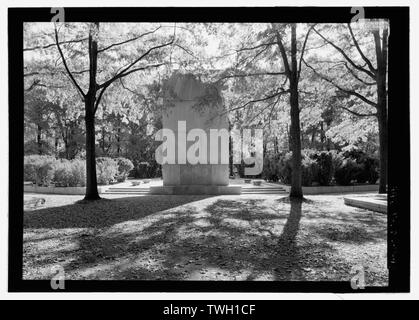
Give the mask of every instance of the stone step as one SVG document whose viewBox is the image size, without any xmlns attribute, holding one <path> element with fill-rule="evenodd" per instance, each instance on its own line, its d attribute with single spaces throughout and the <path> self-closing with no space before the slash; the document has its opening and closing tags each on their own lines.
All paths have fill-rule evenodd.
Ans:
<svg viewBox="0 0 419 320">
<path fill-rule="evenodd" d="M 282 192 L 274 192 L 268 191 L 270 192 L 243 192 L 240 194 L 286 194 L 288 193 L 284 191 Z"/>
<path fill-rule="evenodd" d="M 106 191 L 120 191 L 133 192 L 137 192 L 148 191 L 150 190 L 149 188 L 145 189 L 147 188 L 141 189 L 118 189 L 114 188 L 116 189 L 106 189 Z"/>
<path fill-rule="evenodd" d="M 278 187 L 253 187 L 249 188 L 242 188 L 242 190 L 285 190 L 284 188 Z"/>
<path fill-rule="evenodd" d="M 139 191 L 132 191 L 116 190 L 110 190 L 112 191 L 107 190 L 103 193 L 107 193 L 122 194 L 148 194 L 149 192 L 149 190 Z"/>
</svg>

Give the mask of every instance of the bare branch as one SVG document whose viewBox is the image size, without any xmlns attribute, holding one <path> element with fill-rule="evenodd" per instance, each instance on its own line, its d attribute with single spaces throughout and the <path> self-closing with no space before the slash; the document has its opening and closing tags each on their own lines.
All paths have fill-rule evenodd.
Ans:
<svg viewBox="0 0 419 320">
<path fill-rule="evenodd" d="M 96 114 L 96 112 L 98 108 L 100 102 L 104 93 L 108 86 L 104 87 L 103 87 L 99 94 L 98 98 L 96 99 L 94 107 L 93 114 Z"/>
<path fill-rule="evenodd" d="M 358 65 L 339 47 L 326 38 L 314 28 L 313 29 L 322 39 L 333 47 L 338 51 L 339 51 L 344 58 L 354 67 L 359 70 L 365 73 L 371 77 L 371 78 L 375 79 L 375 74 L 368 70 Z"/>
<path fill-rule="evenodd" d="M 54 28 L 55 32 L 55 36 L 57 48 L 61 57 L 64 66 L 71 80 L 75 86 L 82 96 L 83 97 L 85 97 L 86 96 L 81 88 L 76 81 L 73 75 L 69 69 L 67 64 L 63 53 L 60 47 L 58 36 L 58 32 L 56 28 L 56 27 Z"/>
<path fill-rule="evenodd" d="M 359 113 L 343 106 L 339 105 L 337 106 L 343 109 L 356 116 L 361 117 L 366 117 L 377 116 L 377 113 L 373 113 L 365 114 Z"/>
<path fill-rule="evenodd" d="M 105 51 L 116 46 L 122 45 L 136 40 L 148 35 L 154 33 L 160 29 L 162 27 L 160 26 L 154 30 L 147 32 L 130 39 L 116 43 L 110 45 L 100 49 L 98 49 L 98 53 Z"/>
<path fill-rule="evenodd" d="M 262 72 L 260 73 L 241 74 L 238 74 L 228 75 L 221 78 L 216 81 L 217 82 L 221 81 L 225 79 L 236 78 L 250 77 L 255 76 L 270 76 L 285 75 L 285 72 Z"/>
<path fill-rule="evenodd" d="M 159 67 L 166 64 L 167 63 L 159 63 L 161 64 L 150 65 L 133 69 L 125 72 L 126 73 L 121 72 L 116 75 L 112 78 L 105 82 L 99 85 L 98 84 L 98 88 L 102 88 L 107 87 L 112 83 L 115 81 L 128 75 L 135 72 L 152 68 Z"/>
<path fill-rule="evenodd" d="M 125 73 L 121 74 L 121 73 L 109 80 L 102 84 L 97 87 L 101 89 L 98 97 L 95 103 L 94 111 L 95 113 L 99 105 L 101 99 L 105 91 L 112 83 L 118 79 L 120 79 L 130 74 L 138 71 L 145 70 L 150 68 L 157 67 L 164 65 L 165 65 L 165 63 L 161 63 L 161 64 L 145 66 L 146 67 L 141 67 L 130 70 Z"/>
<path fill-rule="evenodd" d="M 315 25 L 315 24 L 311 26 L 307 32 L 306 36 L 305 37 L 303 45 L 300 56 L 299 65 L 297 73 L 297 82 L 299 81 L 300 77 L 302 61 L 304 56 L 306 46 L 310 32 L 312 31 Z"/>
<path fill-rule="evenodd" d="M 47 75 L 52 76 L 58 73 L 66 73 L 66 71 L 62 70 L 57 70 L 57 72 L 31 72 L 24 74 L 24 77 L 35 76 L 33 75 L 38 75 L 42 76 L 43 75 Z M 72 74 L 80 74 L 84 73 L 89 72 L 89 69 L 85 69 L 87 70 L 75 71 L 71 71 Z"/>
<path fill-rule="evenodd" d="M 136 71 L 143 70 L 145 69 L 153 66 L 147 66 L 142 68 L 138 68 L 133 71 L 128 71 L 129 69 L 145 57 L 151 52 L 158 49 L 171 45 L 173 42 L 173 38 L 170 42 L 160 45 L 153 47 L 148 50 L 138 58 L 131 63 L 121 71 L 112 78 L 100 85 L 99 84 L 99 88 L 102 88 L 108 85 L 116 80 L 129 74 Z M 157 64 L 159 65 L 153 65 L 155 66 L 154 67 L 164 65 L 162 64 Z"/>
<path fill-rule="evenodd" d="M 281 88 L 282 89 L 278 90 L 273 94 L 259 99 L 251 100 L 242 105 L 226 111 L 220 114 L 221 115 L 240 109 L 244 108 L 250 104 L 254 104 L 253 103 L 265 101 L 284 94 L 289 93 L 289 90 L 284 90 Z"/>
<path fill-rule="evenodd" d="M 347 64 L 346 61 L 344 64 L 347 70 L 351 73 L 353 77 L 364 84 L 369 86 L 376 85 L 376 81 L 370 82 L 368 82 L 364 80 L 359 77 L 358 76 Z"/>
<path fill-rule="evenodd" d="M 352 29 L 350 25 L 350 23 L 348 23 L 348 28 L 354 43 L 356 48 L 358 51 L 363 60 L 366 62 L 371 72 L 375 75 L 377 70 L 374 68 L 371 62 L 364 54 L 361 49 L 357 40 L 356 39 Z"/>
<path fill-rule="evenodd" d="M 277 42 L 277 43 L 279 47 L 282 58 L 284 65 L 285 71 L 288 78 L 290 78 L 291 74 L 290 72 L 290 68 L 284 45 L 283 45 L 281 37 L 278 31 L 276 32 Z"/>
<path fill-rule="evenodd" d="M 40 49 L 46 49 L 57 45 L 56 41 L 55 43 L 50 44 L 37 46 L 33 47 L 24 48 L 23 51 L 30 51 Z M 60 42 L 59 44 L 77 43 L 88 40 L 88 38 L 82 38 L 80 39 L 64 41 Z"/>
<path fill-rule="evenodd" d="M 253 47 L 244 47 L 240 49 L 237 49 L 236 52 L 249 51 L 263 47 L 274 45 L 277 43 L 275 42 L 270 42 L 268 43 L 264 43 L 257 45 Z"/>
<path fill-rule="evenodd" d="M 139 93 L 134 90 L 131 89 L 126 86 L 125 85 L 122 78 L 119 79 L 119 80 L 123 88 L 138 97 L 139 97 L 145 101 L 149 101 L 152 99 L 147 99 L 144 95 Z M 152 111 L 149 106 L 147 102 L 145 105 L 148 111 L 151 112 L 153 112 Z"/>
<path fill-rule="evenodd" d="M 331 80 L 318 72 L 303 59 L 304 64 L 309 68 L 318 76 L 322 79 L 328 82 L 334 86 L 341 91 L 346 93 L 357 97 L 366 103 L 372 106 L 377 107 L 377 104 L 374 102 L 368 99 L 362 95 L 355 91 L 347 89 L 344 88 L 335 83 Z"/>
</svg>

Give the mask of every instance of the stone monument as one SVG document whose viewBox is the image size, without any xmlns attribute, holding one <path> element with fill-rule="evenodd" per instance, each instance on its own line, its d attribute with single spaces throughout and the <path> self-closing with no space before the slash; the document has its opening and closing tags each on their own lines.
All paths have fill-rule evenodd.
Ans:
<svg viewBox="0 0 419 320">
<path fill-rule="evenodd" d="M 182 74 L 176 71 L 164 85 L 165 96 L 162 117 L 162 124 L 163 128 L 172 130 L 175 135 L 176 146 L 175 163 L 162 163 L 163 186 L 155 186 L 150 188 L 150 194 L 241 194 L 241 186 L 229 186 L 229 146 L 227 141 L 220 136 L 216 136 L 216 132 L 228 132 L 228 119 L 219 89 L 216 85 L 204 83 L 192 74 Z M 184 162 L 185 154 L 179 144 L 184 140 L 187 152 L 198 140 L 192 141 L 185 139 L 192 130 L 199 131 L 201 137 L 206 137 L 208 141 L 202 141 L 201 147 L 206 149 L 206 156 L 207 160 L 192 164 L 188 161 Z M 202 152 L 205 157 L 205 150 L 198 152 Z"/>
</svg>

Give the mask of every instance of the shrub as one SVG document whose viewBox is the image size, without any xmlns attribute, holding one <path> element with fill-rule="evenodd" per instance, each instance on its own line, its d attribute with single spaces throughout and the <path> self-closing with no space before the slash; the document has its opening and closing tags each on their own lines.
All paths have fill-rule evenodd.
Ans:
<svg viewBox="0 0 419 320">
<path fill-rule="evenodd" d="M 355 180 L 356 176 L 359 171 L 360 167 L 356 162 L 356 161 L 350 158 L 344 160 L 343 161 L 340 167 L 336 169 L 335 174 L 335 178 L 336 182 L 340 185 L 349 185 L 351 184 L 353 180 Z"/>
<path fill-rule="evenodd" d="M 86 183 L 86 162 L 83 160 L 78 159 L 74 159 L 71 163 L 71 172 L 72 176 L 71 183 L 75 186 L 79 186 L 77 185 L 84 187 Z"/>
<path fill-rule="evenodd" d="M 317 166 L 315 160 L 311 159 L 306 153 L 302 152 L 302 185 L 307 186 L 311 186 L 317 174 Z M 278 175 L 281 181 L 286 184 L 291 184 L 292 170 L 292 154 L 293 153 L 289 152 L 282 156 L 278 162 Z"/>
<path fill-rule="evenodd" d="M 106 185 L 114 181 L 114 180 L 118 173 L 118 166 L 116 161 L 110 158 L 106 157 L 100 157 L 96 159 L 96 163 L 97 177 L 98 184 L 102 184 Z"/>
<path fill-rule="evenodd" d="M 28 156 L 25 156 L 24 161 L 24 181 L 32 181 L 41 186 L 48 186 L 51 182 L 53 178 L 54 174 L 55 165 L 56 161 L 54 157 L 42 155 L 32 155 Z"/>
<path fill-rule="evenodd" d="M 375 184 L 377 181 L 379 177 L 379 160 L 371 157 L 370 157 L 365 160 L 364 164 L 363 171 L 362 171 L 366 179 L 370 184 Z"/>
<path fill-rule="evenodd" d="M 24 181 L 31 181 L 35 183 L 36 181 L 36 170 L 35 163 L 37 159 L 39 156 L 35 155 L 24 156 Z"/>
<path fill-rule="evenodd" d="M 159 165 L 156 161 L 146 162 L 140 162 L 134 161 L 134 168 L 131 172 L 131 176 L 135 178 L 141 179 L 146 178 L 152 178 L 160 176 L 161 178 L 161 165 Z"/>
<path fill-rule="evenodd" d="M 355 160 L 358 166 L 358 170 L 354 174 L 354 179 L 359 183 L 364 183 L 368 182 L 372 184 L 375 184 L 379 176 L 378 172 L 379 162 L 377 158 L 369 156 L 364 152 L 360 150 L 356 149 L 349 150 L 344 153 L 345 157 Z"/>
<path fill-rule="evenodd" d="M 280 155 L 278 154 L 276 155 L 268 155 L 264 157 L 263 171 L 262 175 L 264 179 L 268 181 L 272 181 L 277 182 L 280 178 L 280 168 L 281 170 L 280 161 Z"/>
<path fill-rule="evenodd" d="M 315 174 L 314 180 L 318 182 L 320 185 L 325 186 L 330 185 L 331 182 L 333 177 L 334 170 L 333 166 L 332 155 L 328 152 L 319 152 L 321 153 L 316 153 L 312 155 L 312 159 L 315 160 L 317 167 L 317 171 Z"/>
<path fill-rule="evenodd" d="M 318 176 L 318 166 L 315 160 L 307 156 L 303 156 L 302 161 L 302 185 L 305 186 L 311 186 L 315 180 L 316 176 Z"/>
<path fill-rule="evenodd" d="M 79 159 L 75 159 L 71 161 L 63 159 L 61 161 L 57 161 L 55 168 L 54 177 L 55 186 L 68 187 L 85 186 L 86 177 L 86 173 L 85 162 Z"/>
<path fill-rule="evenodd" d="M 63 159 L 63 160 L 57 162 L 55 168 L 54 177 L 54 181 L 56 186 L 65 187 L 70 186 L 71 182 L 71 162 L 67 160 Z"/>
<path fill-rule="evenodd" d="M 291 184 L 292 166 L 292 158 L 291 160 L 292 154 L 293 153 L 289 152 L 280 157 L 279 164 L 278 172 L 279 178 L 284 184 Z"/>
<path fill-rule="evenodd" d="M 116 160 L 118 168 L 118 172 L 117 179 L 120 183 L 121 182 L 125 181 L 128 176 L 130 172 L 134 167 L 133 163 L 128 159 L 121 157 L 120 157 L 116 159 Z"/>
</svg>

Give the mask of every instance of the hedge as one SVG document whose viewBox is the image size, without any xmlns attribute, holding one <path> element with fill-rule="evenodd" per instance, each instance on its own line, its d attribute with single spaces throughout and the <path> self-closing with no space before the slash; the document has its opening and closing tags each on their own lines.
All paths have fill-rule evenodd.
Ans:
<svg viewBox="0 0 419 320">
<path fill-rule="evenodd" d="M 64 187 L 85 186 L 86 180 L 86 169 L 85 160 L 77 159 L 70 160 L 62 159 L 56 159 L 52 156 L 34 155 L 24 156 L 24 181 L 31 181 L 40 186 L 47 186 L 51 184 L 58 186 Z M 130 160 L 123 158 L 112 159 L 104 157 L 96 158 L 96 167 L 98 184 L 108 184 L 117 181 L 124 181 L 134 166 Z"/>
<path fill-rule="evenodd" d="M 378 178 L 378 159 L 367 155 L 363 152 L 358 150 L 352 150 L 348 152 L 337 152 L 336 150 L 328 151 L 319 151 L 308 149 L 302 150 L 302 186 L 309 186 L 316 184 L 324 186 L 336 184 L 343 185 L 349 185 L 355 182 L 375 184 Z M 282 154 L 270 155 L 265 156 L 264 163 L 263 178 L 272 181 L 280 181 L 286 184 L 291 184 L 292 168 L 292 152 Z"/>
</svg>

